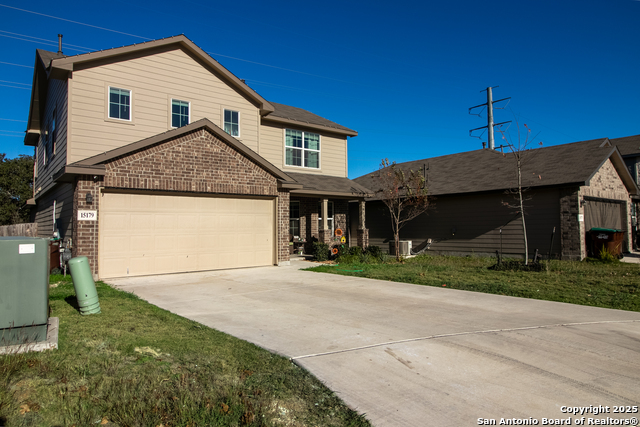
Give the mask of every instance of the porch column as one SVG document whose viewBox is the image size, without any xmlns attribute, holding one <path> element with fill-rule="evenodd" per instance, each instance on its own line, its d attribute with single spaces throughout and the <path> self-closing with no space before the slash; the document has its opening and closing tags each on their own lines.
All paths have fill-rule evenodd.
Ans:
<svg viewBox="0 0 640 427">
<path fill-rule="evenodd" d="M 359 201 L 358 218 L 357 243 L 357 245 L 364 249 L 369 245 L 369 237 L 368 230 L 366 227 L 366 221 L 365 200 Z"/>
<path fill-rule="evenodd" d="M 330 243 L 332 237 L 331 232 L 328 228 L 328 199 L 322 199 L 321 204 L 321 217 L 322 219 L 321 228 L 318 233 L 319 235 L 319 241 L 325 243 Z"/>
<path fill-rule="evenodd" d="M 328 199 L 322 199 L 322 206 L 321 210 L 322 222 L 322 229 L 327 231 L 328 227 L 328 217 L 327 219 L 328 213 Z"/>
</svg>

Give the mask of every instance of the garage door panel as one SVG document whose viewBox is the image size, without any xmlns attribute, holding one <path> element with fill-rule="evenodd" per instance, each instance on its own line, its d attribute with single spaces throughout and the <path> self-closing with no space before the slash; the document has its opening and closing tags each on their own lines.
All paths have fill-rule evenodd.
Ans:
<svg viewBox="0 0 640 427">
<path fill-rule="evenodd" d="M 267 265 L 272 265 L 274 260 L 274 200 L 192 197 L 105 193 L 100 207 L 99 274 L 102 278 L 179 272 Z"/>
</svg>

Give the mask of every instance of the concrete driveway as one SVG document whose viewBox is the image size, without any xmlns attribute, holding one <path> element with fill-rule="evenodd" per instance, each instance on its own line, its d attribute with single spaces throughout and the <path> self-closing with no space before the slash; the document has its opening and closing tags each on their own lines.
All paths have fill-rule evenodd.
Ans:
<svg viewBox="0 0 640 427">
<path fill-rule="evenodd" d="M 614 413 L 614 406 L 640 406 L 640 313 L 620 311 L 422 286 L 300 271 L 305 262 L 292 262 L 292 266 L 259 268 L 109 280 L 116 287 L 132 292 L 153 304 L 288 357 L 311 372 L 333 390 L 350 406 L 366 416 L 376 426 L 459 426 L 484 425 L 483 419 L 494 419 L 499 426 L 501 418 L 534 419 L 544 426 L 544 419 L 580 421 L 580 417 L 600 419 L 628 419 L 632 426 L 639 413 Z M 609 407 L 609 413 L 567 414 L 565 407 L 600 407 Z"/>
</svg>

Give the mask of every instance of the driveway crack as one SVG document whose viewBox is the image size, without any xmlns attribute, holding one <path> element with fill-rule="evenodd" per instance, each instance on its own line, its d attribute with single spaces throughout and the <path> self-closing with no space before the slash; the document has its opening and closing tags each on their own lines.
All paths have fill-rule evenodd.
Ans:
<svg viewBox="0 0 640 427">
<path fill-rule="evenodd" d="M 640 323 L 640 320 L 601 321 L 553 324 L 522 327 L 514 328 L 492 329 L 488 330 L 472 331 L 443 334 L 437 334 L 429 336 L 406 339 L 402 340 L 390 341 L 362 346 L 312 354 L 309 354 L 290 358 L 291 362 L 302 359 L 343 353 L 379 347 L 397 344 L 435 339 L 469 335 L 473 335 L 489 333 L 495 333 L 542 329 L 589 325 L 624 323 Z"/>
</svg>

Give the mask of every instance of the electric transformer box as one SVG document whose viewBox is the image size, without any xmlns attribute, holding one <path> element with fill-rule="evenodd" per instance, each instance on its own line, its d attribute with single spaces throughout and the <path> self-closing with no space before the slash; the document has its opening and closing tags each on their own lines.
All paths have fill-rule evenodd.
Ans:
<svg viewBox="0 0 640 427">
<path fill-rule="evenodd" d="M 46 340 L 49 307 L 48 303 L 49 279 L 49 240 L 41 238 L 17 237 L 0 237 L 0 345 L 21 344 Z"/>
</svg>

